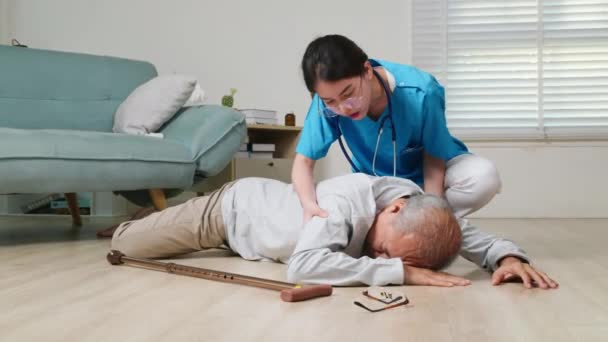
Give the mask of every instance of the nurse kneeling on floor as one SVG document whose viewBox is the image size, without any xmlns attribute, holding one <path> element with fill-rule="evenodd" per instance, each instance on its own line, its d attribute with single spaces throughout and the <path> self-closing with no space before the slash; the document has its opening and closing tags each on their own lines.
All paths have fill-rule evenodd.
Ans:
<svg viewBox="0 0 608 342">
<path fill-rule="evenodd" d="M 308 45 L 302 61 L 302 70 L 307 88 L 314 96 L 304 124 L 292 171 L 292 180 L 304 210 L 305 221 L 314 216 L 324 217 L 328 215 L 317 203 L 313 178 L 313 171 L 316 161 L 326 156 L 330 146 L 338 140 L 354 171 L 379 176 L 396 176 L 412 180 L 421 186 L 426 192 L 447 198 L 457 217 L 462 217 L 478 210 L 488 203 L 501 188 L 501 180 L 493 162 L 470 153 L 462 142 L 451 136 L 446 124 L 444 88 L 431 75 L 411 66 L 374 59 L 369 59 L 365 52 L 349 39 L 339 35 L 328 35 L 315 40 Z M 345 152 L 343 139 L 352 153 L 352 157 Z"/>
</svg>

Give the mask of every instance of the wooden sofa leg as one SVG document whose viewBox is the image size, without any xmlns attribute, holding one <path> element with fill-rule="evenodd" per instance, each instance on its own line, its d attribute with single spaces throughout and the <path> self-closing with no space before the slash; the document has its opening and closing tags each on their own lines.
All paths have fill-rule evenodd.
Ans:
<svg viewBox="0 0 608 342">
<path fill-rule="evenodd" d="M 150 189 L 149 192 L 153 204 L 155 209 L 158 211 L 162 210 L 166 208 L 167 208 L 167 202 L 164 193 L 162 189 Z"/>
<path fill-rule="evenodd" d="M 82 222 L 78 203 L 77 194 L 75 193 L 64 193 L 67 202 L 70 213 L 72 217 L 72 222 L 74 226 L 82 226 Z"/>
</svg>

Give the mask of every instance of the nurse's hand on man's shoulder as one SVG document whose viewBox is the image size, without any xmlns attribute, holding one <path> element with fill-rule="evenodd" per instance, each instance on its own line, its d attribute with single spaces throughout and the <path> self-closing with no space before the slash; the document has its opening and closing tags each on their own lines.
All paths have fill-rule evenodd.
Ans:
<svg viewBox="0 0 608 342">
<path fill-rule="evenodd" d="M 404 285 L 422 285 L 446 287 L 461 286 L 466 286 L 471 284 L 470 280 L 443 272 L 434 271 L 429 269 L 411 266 L 405 263 L 403 264 L 404 270 Z"/>
<path fill-rule="evenodd" d="M 311 217 L 318 216 L 322 218 L 326 218 L 329 214 L 324 210 L 319 207 L 317 203 L 310 203 L 312 204 L 305 205 L 303 206 L 304 218 L 304 223 L 308 222 L 308 221 L 313 218 Z"/>
</svg>

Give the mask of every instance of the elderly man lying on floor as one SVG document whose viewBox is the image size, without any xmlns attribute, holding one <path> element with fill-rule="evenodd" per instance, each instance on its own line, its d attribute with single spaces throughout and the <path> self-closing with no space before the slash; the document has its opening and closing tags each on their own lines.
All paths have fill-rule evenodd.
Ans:
<svg viewBox="0 0 608 342">
<path fill-rule="evenodd" d="M 275 180 L 256 178 L 246 178 L 226 185 L 208 196 L 198 197 L 138 220 L 125 222 L 118 226 L 112 238 L 111 248 L 132 257 L 163 258 L 224 245 L 247 260 L 271 260 L 288 264 L 287 277 L 289 282 L 340 285 L 368 284 L 373 285 L 402 284 L 448 286 L 462 286 L 471 283 L 466 279 L 438 271 L 460 255 L 493 273 L 492 282 L 496 285 L 511 278 L 520 278 L 526 287 L 556 288 L 558 284 L 542 272 L 534 269 L 524 251 L 511 242 L 482 232 L 464 220 L 457 221 L 444 199 L 424 194 L 415 183 L 405 179 L 390 177 L 374 177 L 362 174 L 350 174 L 320 182 L 316 189 L 319 205 L 330 213 L 327 218 L 315 217 L 302 225 L 303 214 L 297 195 L 292 186 Z"/>
</svg>

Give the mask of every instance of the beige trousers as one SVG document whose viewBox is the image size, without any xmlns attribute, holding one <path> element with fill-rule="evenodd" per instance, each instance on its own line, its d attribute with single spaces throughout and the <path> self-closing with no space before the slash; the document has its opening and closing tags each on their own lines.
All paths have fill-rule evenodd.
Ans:
<svg viewBox="0 0 608 342">
<path fill-rule="evenodd" d="M 194 198 L 182 204 L 171 207 L 138 220 L 124 222 L 116 230 L 112 238 L 111 249 L 120 251 L 128 256 L 142 258 L 163 258 L 198 251 L 205 249 L 219 247 L 226 243 L 226 234 L 222 215 L 221 204 L 224 193 L 231 187 L 233 183 L 227 183 L 221 188 L 206 196 Z"/>
</svg>

